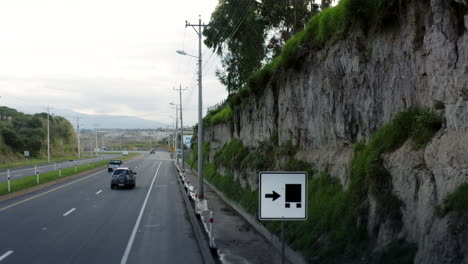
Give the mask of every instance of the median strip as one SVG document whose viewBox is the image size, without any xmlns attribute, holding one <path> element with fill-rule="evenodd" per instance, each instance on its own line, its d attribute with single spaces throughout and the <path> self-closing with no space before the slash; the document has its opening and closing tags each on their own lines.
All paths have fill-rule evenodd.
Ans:
<svg viewBox="0 0 468 264">
<path fill-rule="evenodd" d="M 63 216 L 67 216 L 68 215 L 74 211 L 76 210 L 76 208 L 72 208 L 72 209 L 68 211 L 64 214 L 63 215 Z"/>
<path fill-rule="evenodd" d="M 85 177 L 79 179 L 60 186 L 52 189 L 43 193 L 30 197 L 18 202 L 12 204 L 2 208 L 0 208 L 0 212 L 7 209 L 12 207 L 23 203 L 33 199 L 37 198 L 46 194 L 52 192 L 70 185 L 75 183 L 86 179 L 96 175 L 103 172 L 101 169 L 100 171 Z"/>
<path fill-rule="evenodd" d="M 11 181 L 11 193 L 21 191 L 30 188 L 38 186 L 37 179 L 40 178 L 40 182 L 41 184 L 65 178 L 66 177 L 76 175 L 87 172 L 100 167 L 104 166 L 108 164 L 109 160 L 104 160 L 102 161 L 96 162 L 76 167 L 76 172 L 74 167 L 69 168 L 61 170 L 61 174 L 59 171 L 54 171 L 46 173 L 40 173 L 39 176 L 35 175 L 30 176 L 17 179 Z M 0 183 L 0 201 L 4 200 L 1 196 L 6 195 L 4 196 L 10 195 L 8 192 L 7 182 Z M 133 158 L 139 154 L 132 154 L 122 159 L 124 160 L 128 160 Z"/>
<path fill-rule="evenodd" d="M 15 252 L 11 250 L 10 250 L 8 251 L 1 256 L 0 257 L 0 261 L 4 260 L 6 258 L 13 253 Z"/>
</svg>

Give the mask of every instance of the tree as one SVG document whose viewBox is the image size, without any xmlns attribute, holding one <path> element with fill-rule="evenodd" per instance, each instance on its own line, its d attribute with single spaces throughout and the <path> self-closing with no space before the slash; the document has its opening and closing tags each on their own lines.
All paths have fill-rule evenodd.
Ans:
<svg viewBox="0 0 468 264">
<path fill-rule="evenodd" d="M 5 144 L 9 146 L 15 150 L 20 151 L 23 147 L 23 143 L 21 139 L 14 130 L 9 127 L 5 126 L 1 126 L 1 132 L 5 142 Z"/>
<path fill-rule="evenodd" d="M 220 56 L 222 68 L 217 70 L 216 74 L 221 83 L 226 86 L 229 94 L 238 91 L 246 85 L 247 81 L 252 74 L 259 70 L 263 63 L 279 55 L 285 42 L 295 34 L 300 31 L 311 17 L 318 12 L 318 6 L 314 0 L 235 0 L 219 0 L 218 5 L 212 15 L 208 26 L 203 33 L 206 38 L 205 44 Z"/>
<path fill-rule="evenodd" d="M 213 49 L 216 53 L 222 57 L 221 63 L 223 69 L 218 69 L 216 73 L 221 82 L 228 88 L 229 93 L 237 91 L 244 86 L 250 75 L 261 67 L 261 62 L 265 55 L 264 42 L 264 25 L 257 15 L 258 3 L 252 0 L 247 0 L 229 1 L 221 0 L 213 13 L 208 27 L 203 31 L 206 38 L 205 43 L 208 47 Z"/>
<path fill-rule="evenodd" d="M 271 59 L 277 57 L 281 52 L 284 43 L 297 33 L 303 29 L 305 25 L 311 18 L 311 17 L 319 12 L 319 6 L 315 2 L 315 0 L 264 0 L 260 8 L 260 13 L 265 22 L 267 30 L 269 31 L 267 42 L 267 49 Z"/>
</svg>

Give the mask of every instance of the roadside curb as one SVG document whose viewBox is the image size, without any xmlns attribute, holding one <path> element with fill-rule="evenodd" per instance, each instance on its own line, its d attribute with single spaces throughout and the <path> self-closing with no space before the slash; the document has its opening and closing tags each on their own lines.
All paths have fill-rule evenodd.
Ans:
<svg viewBox="0 0 468 264">
<path fill-rule="evenodd" d="M 79 177 L 89 173 L 95 172 L 99 170 L 103 169 L 107 166 L 105 165 L 86 171 L 76 174 L 72 175 L 63 177 L 46 183 L 42 183 L 33 187 L 27 188 L 22 190 L 16 191 L 12 193 L 6 194 L 0 196 L 0 202 L 8 201 L 9 200 L 40 190 L 51 186 L 59 183 Z M 129 161 L 137 158 L 141 156 L 137 156 L 131 158 L 125 161 Z"/>
<path fill-rule="evenodd" d="M 185 190 L 183 185 L 179 184 L 180 182 L 180 177 L 179 170 L 176 164 L 172 163 L 178 177 L 177 182 L 178 187 L 179 185 L 179 190 L 181 193 L 188 212 L 189 218 L 194 231 L 195 236 L 203 259 L 203 264 L 214 264 L 215 262 L 213 256 L 203 233 L 196 217 L 195 211 L 186 194 L 187 194 Z"/>
<path fill-rule="evenodd" d="M 241 216 L 256 230 L 280 252 L 281 252 L 281 241 L 278 237 L 269 231 L 266 227 L 256 220 L 256 218 L 247 212 L 238 204 L 227 197 L 213 185 L 204 178 L 204 183 L 208 185 L 209 187 Z M 301 254 L 297 252 L 292 249 L 287 245 L 285 245 L 285 257 L 292 263 L 303 264 L 307 264 L 307 262 Z M 198 177 L 198 173 L 193 170 L 187 163 L 185 163 L 188 168 Z"/>
</svg>

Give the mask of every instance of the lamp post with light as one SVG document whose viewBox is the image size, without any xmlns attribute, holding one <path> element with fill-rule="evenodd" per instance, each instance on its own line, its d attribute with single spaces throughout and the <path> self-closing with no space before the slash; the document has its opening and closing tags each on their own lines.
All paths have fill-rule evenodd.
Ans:
<svg viewBox="0 0 468 264">
<path fill-rule="evenodd" d="M 201 23 L 201 19 L 199 19 L 199 24 L 189 24 L 186 20 L 186 27 L 192 26 L 196 32 L 199 38 L 199 43 L 198 66 L 198 87 L 199 85 L 198 94 L 198 153 L 198 195 L 199 199 L 204 199 L 204 188 L 203 165 L 203 133 L 202 110 L 202 45 L 201 47 L 202 39 L 202 29 L 205 25 Z M 196 58 L 198 57 L 188 54 L 182 50 L 175 51 L 179 54 Z"/>
</svg>

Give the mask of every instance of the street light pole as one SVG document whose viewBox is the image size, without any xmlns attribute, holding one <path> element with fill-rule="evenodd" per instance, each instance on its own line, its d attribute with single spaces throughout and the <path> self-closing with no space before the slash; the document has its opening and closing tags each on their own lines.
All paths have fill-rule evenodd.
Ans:
<svg viewBox="0 0 468 264">
<path fill-rule="evenodd" d="M 203 126 L 202 117 L 203 119 L 202 112 L 202 45 L 201 47 L 202 39 L 202 29 L 205 25 L 201 23 L 201 18 L 199 18 L 199 24 L 191 24 L 186 21 L 186 26 L 192 26 L 198 35 L 199 39 L 199 44 L 198 67 L 198 83 L 199 87 L 198 96 L 199 94 L 198 103 L 199 108 L 198 111 L 198 187 L 199 185 L 198 191 L 198 195 L 199 199 L 204 199 L 204 188 L 203 165 Z M 183 53 L 177 52 L 181 54 Z"/>
<path fill-rule="evenodd" d="M 180 144 L 181 152 L 181 157 L 182 167 L 182 171 L 185 171 L 184 152 L 184 142 L 183 136 L 184 132 L 183 123 L 183 116 L 182 97 L 182 91 L 187 89 L 182 89 L 180 84 L 179 89 L 173 89 L 179 92 L 180 104 L 180 110 L 181 128 Z"/>
<path fill-rule="evenodd" d="M 178 109 L 177 105 L 175 106 L 176 110 L 176 121 L 175 138 L 175 148 L 177 164 L 179 164 L 179 156 L 177 151 L 178 143 L 178 135 L 177 137 L 178 129 Z"/>
</svg>

